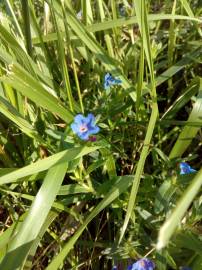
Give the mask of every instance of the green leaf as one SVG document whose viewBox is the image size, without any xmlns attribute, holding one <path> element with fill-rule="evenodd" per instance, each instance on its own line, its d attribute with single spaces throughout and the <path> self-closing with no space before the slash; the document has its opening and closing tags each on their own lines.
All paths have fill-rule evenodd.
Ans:
<svg viewBox="0 0 202 270">
<path fill-rule="evenodd" d="M 83 156 L 98 149 L 100 147 L 91 147 L 83 146 L 85 147 L 80 147 L 74 148 L 60 152 L 49 157 L 48 158 L 36 161 L 36 162 L 22 168 L 16 170 L 0 177 L 0 185 L 6 184 L 7 183 L 11 183 L 17 181 L 22 181 L 25 179 L 21 179 L 26 176 L 35 174 L 39 172 L 47 170 L 53 166 L 57 165 L 58 164 L 67 163 L 72 160 Z"/>
<path fill-rule="evenodd" d="M 84 193 L 88 193 L 92 191 L 86 187 L 76 184 L 71 184 L 69 185 L 65 185 L 61 186 L 60 191 L 59 189 L 58 195 L 67 195 L 71 194 Z"/>
</svg>

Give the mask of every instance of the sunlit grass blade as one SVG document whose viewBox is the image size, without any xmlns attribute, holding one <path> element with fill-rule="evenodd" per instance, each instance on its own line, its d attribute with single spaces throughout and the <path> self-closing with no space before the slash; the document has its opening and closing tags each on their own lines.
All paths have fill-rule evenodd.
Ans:
<svg viewBox="0 0 202 270">
<path fill-rule="evenodd" d="M 49 82 L 50 86 L 53 86 L 52 80 L 51 63 L 51 59 L 50 61 L 51 56 L 50 55 L 50 51 L 43 41 L 43 37 L 42 39 L 43 34 L 42 30 L 38 24 L 35 10 L 34 9 L 34 5 L 30 2 L 29 1 L 30 19 L 32 27 L 32 36 L 38 37 L 40 41 L 40 46 L 34 46 L 34 49 L 36 53 L 37 57 L 37 63 L 39 63 L 40 69 L 45 76 L 51 79 Z"/>
<path fill-rule="evenodd" d="M 19 61 L 23 62 L 23 64 L 27 69 L 28 70 L 33 74 L 34 74 L 34 72 L 30 59 L 31 59 L 26 52 L 26 49 L 23 43 L 19 43 L 17 39 L 9 32 L 8 31 L 1 23 L 0 26 L 0 36 L 1 40 L 5 41 L 10 47 L 14 52 L 16 57 Z"/>
<path fill-rule="evenodd" d="M 63 211 L 67 213 L 70 213 L 71 211 L 68 205 L 70 205 L 79 201 L 80 199 L 81 194 L 73 197 L 67 197 L 65 202 L 64 203 L 60 202 L 54 202 L 52 205 L 52 209 L 56 211 Z M 17 198 L 22 198 L 28 201 L 33 202 L 35 198 L 36 197 L 32 195 L 15 192 L 7 189 L 0 188 L 0 190 L 1 194 L 5 194 L 9 195 L 14 196 Z M 85 192 L 80 187 L 80 193 L 87 193 L 85 194 L 82 194 L 84 200 L 86 196 L 86 198 L 90 199 L 93 196 L 90 194 L 86 194 L 88 193 L 92 193 L 90 191 L 86 189 Z M 70 191 L 68 191 L 68 188 L 66 192 L 62 192 L 62 196 L 63 195 L 77 194 Z M 59 189 L 63 191 L 62 186 L 60 186 L 62 187 Z M 60 195 L 60 192 L 61 191 L 59 191 L 57 195 Z M 79 189 L 75 190 L 78 191 Z M 1 244 L 0 246 L 1 248 Z M 45 175 L 44 176 L 45 178 Z"/>
<path fill-rule="evenodd" d="M 69 101 L 70 111 L 74 112 L 73 103 L 74 103 L 72 94 L 72 90 L 71 88 L 69 74 L 66 61 L 65 50 L 65 45 L 64 40 L 62 40 L 60 32 L 57 21 L 57 18 L 53 8 L 51 7 L 50 7 L 53 19 L 53 20 L 57 35 L 57 43 L 58 53 L 59 57 L 60 65 L 62 68 L 62 73 L 63 79 L 67 93 L 68 101 Z"/>
<path fill-rule="evenodd" d="M 186 0 L 180 0 L 182 5 L 186 11 L 190 18 L 195 18 L 195 16 L 188 1 Z M 197 27 L 198 32 L 200 35 L 201 37 L 202 35 L 202 30 L 199 28 L 201 27 Z"/>
<path fill-rule="evenodd" d="M 25 37 L 26 41 L 27 51 L 31 58 L 33 54 L 32 41 L 31 35 L 30 22 L 30 15 L 28 1 L 21 1 L 22 5 L 22 10 L 24 22 L 25 32 Z"/>
<path fill-rule="evenodd" d="M 15 14 L 13 7 L 13 3 L 9 1 L 11 0 L 6 0 L 6 4 L 13 18 L 15 26 L 16 26 L 16 30 L 17 30 L 19 35 L 21 39 L 23 39 L 23 35 L 21 27 Z"/>
<path fill-rule="evenodd" d="M 13 64 L 9 66 L 9 71 L 7 75 L 0 78 L 0 80 L 10 85 L 15 89 L 17 90 L 25 96 L 29 98 L 33 101 L 39 106 L 43 107 L 56 114 L 60 116 L 65 122 L 69 123 L 73 120 L 73 116 L 71 112 L 62 105 L 60 101 L 56 97 L 52 95 L 46 90 L 44 88 L 42 84 L 31 76 L 31 75 L 18 64 Z"/>
<path fill-rule="evenodd" d="M 109 20 L 103 22 L 90 25 L 86 26 L 86 29 L 90 32 L 95 32 L 107 30 L 111 29 L 115 27 L 120 27 L 135 24 L 137 23 L 137 16 L 133 16 L 129 18 L 124 18 Z M 199 18 L 195 18 L 187 16 L 182 15 L 162 14 L 148 14 L 148 22 L 154 21 L 167 20 L 181 20 L 194 21 L 201 24 L 202 20 Z M 53 41 L 57 39 L 57 37 L 56 33 L 50 33 L 50 34 L 43 36 L 44 43 L 45 42 Z M 33 44 L 37 44 L 40 43 L 39 38 L 33 38 Z M 63 33 L 62 31 L 61 35 L 65 35 L 64 31 Z"/>
<path fill-rule="evenodd" d="M 174 210 L 165 222 L 161 227 L 159 233 L 157 245 L 157 249 L 161 249 L 165 247 L 174 233 L 176 229 L 186 212 L 188 208 L 199 191 L 202 185 L 202 170 L 200 170 L 194 178 L 189 186 L 185 192 L 180 199 Z"/>
<path fill-rule="evenodd" d="M 40 78 L 41 80 L 41 82 L 43 82 L 48 86 L 51 88 L 53 87 L 53 84 L 49 77 L 45 76 L 42 73 L 39 69 L 37 65 L 30 59 L 33 71 L 33 73 L 31 73 L 35 78 L 37 74 L 37 79 Z M 16 59 L 4 49 L 0 48 L 0 59 L 7 65 L 17 64 L 17 59 Z M 55 92 L 54 94 L 56 95 Z"/>
<path fill-rule="evenodd" d="M 109 56 L 114 57 L 114 53 L 113 48 L 112 40 L 110 36 L 109 32 L 105 31 L 104 33 L 104 37 L 106 42 L 107 49 L 109 54 Z M 103 6 L 103 2 L 102 0 L 98 0 L 98 4 L 100 16 L 102 23 L 105 19 L 105 15 Z"/>
<path fill-rule="evenodd" d="M 26 260 L 23 267 L 25 270 L 32 269 L 30 268 L 34 267 L 34 263 L 36 264 L 34 258 L 34 256 L 42 238 L 43 238 L 44 234 L 46 233 L 48 228 L 51 224 L 58 216 L 60 212 L 59 211 L 55 211 L 51 210 L 48 214 L 48 215 L 45 221 L 42 226 L 37 238 L 35 240 L 32 245 L 30 249 Z M 33 261 L 34 259 L 34 262 Z"/>
<path fill-rule="evenodd" d="M 162 84 L 162 83 L 166 81 L 174 75 L 181 70 L 187 65 L 194 62 L 192 61 L 196 59 L 201 55 L 202 50 L 201 47 L 199 47 L 197 48 L 183 57 L 180 61 L 176 62 L 176 63 L 161 74 L 156 78 L 156 86 L 158 86 Z"/>
<path fill-rule="evenodd" d="M 58 164 L 62 163 L 66 163 L 72 160 L 80 157 L 94 151 L 98 149 L 100 147 L 90 147 L 84 146 L 86 147 L 80 147 L 74 148 L 60 152 L 42 160 L 39 160 L 27 166 L 16 170 L 0 177 L 0 185 L 2 185 L 6 183 L 10 183 L 14 182 L 18 180 L 20 181 L 24 180 L 22 178 L 29 175 L 33 175 L 33 174 L 47 170 L 53 166 L 55 166 Z"/>
<path fill-rule="evenodd" d="M 187 126 L 185 125 L 182 130 L 176 142 L 171 151 L 169 156 L 170 158 L 181 157 L 182 155 L 186 150 L 196 135 L 200 128 L 201 127 L 197 127 Z M 199 93 L 197 97 L 196 101 L 190 114 L 187 122 L 193 122 L 201 123 L 202 126 L 201 114 L 202 116 L 202 79 L 199 79 L 199 85 L 198 83 L 199 90 L 198 88 Z"/>
<path fill-rule="evenodd" d="M 197 94 L 199 87 L 200 79 L 198 78 L 194 78 L 190 84 L 191 85 L 188 85 L 184 92 L 179 96 L 176 100 L 167 110 L 163 115 L 161 118 L 161 120 L 168 119 L 172 119 L 175 117 L 177 113 L 184 105 L 190 101 L 191 97 Z"/>
<path fill-rule="evenodd" d="M 1 260 L 1 259 L 5 256 L 8 244 L 9 244 L 10 239 L 12 239 L 14 231 L 18 231 L 20 226 L 24 219 L 26 215 L 27 214 L 22 214 L 24 215 L 21 215 L 19 219 L 15 222 L 5 231 L 0 235 L 0 262 Z"/>
<path fill-rule="evenodd" d="M 142 41 L 140 54 L 139 67 L 138 79 L 137 88 L 137 93 L 136 108 L 136 112 L 137 122 L 139 118 L 139 112 L 141 101 L 142 92 L 144 76 L 144 64 L 145 60 L 144 53 L 143 43 Z"/>
<path fill-rule="evenodd" d="M 82 8 L 83 20 L 85 25 L 91 25 L 93 21 L 93 17 L 91 5 L 91 1 L 82 1 Z"/>
</svg>

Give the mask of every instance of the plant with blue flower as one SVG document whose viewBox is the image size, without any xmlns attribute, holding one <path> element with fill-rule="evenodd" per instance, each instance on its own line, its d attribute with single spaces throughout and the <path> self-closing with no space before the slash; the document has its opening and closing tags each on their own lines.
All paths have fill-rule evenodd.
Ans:
<svg viewBox="0 0 202 270">
<path fill-rule="evenodd" d="M 119 79 L 115 78 L 109 73 L 108 72 L 105 76 L 104 81 L 104 89 L 106 90 L 112 86 L 113 85 L 118 85 L 122 83 L 123 82 Z"/>
<path fill-rule="evenodd" d="M 74 121 L 71 125 L 71 128 L 74 133 L 81 139 L 87 141 L 85 140 L 89 140 L 89 137 L 94 134 L 97 134 L 100 130 L 100 129 L 96 124 L 94 115 L 91 113 L 89 113 L 86 117 L 81 114 L 76 115 L 74 119 Z"/>
<path fill-rule="evenodd" d="M 153 270 L 155 268 L 155 264 L 150 260 L 146 258 L 141 258 L 143 259 L 140 259 L 131 265 L 128 266 L 127 270 Z"/>
<path fill-rule="evenodd" d="M 191 167 L 188 163 L 184 162 L 182 162 L 179 164 L 180 170 L 180 175 L 183 175 L 192 173 L 196 172 L 196 170 L 192 168 Z"/>
</svg>

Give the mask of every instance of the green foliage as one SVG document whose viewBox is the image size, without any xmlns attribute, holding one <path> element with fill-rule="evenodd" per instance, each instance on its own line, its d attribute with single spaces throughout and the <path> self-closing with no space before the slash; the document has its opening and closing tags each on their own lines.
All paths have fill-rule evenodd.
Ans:
<svg viewBox="0 0 202 270">
<path fill-rule="evenodd" d="M 201 49 L 202 25 L 200 1 L 165 1 L 103 0 L 89 1 L 35 0 L 24 1 L 3 0 L 0 4 L 0 182 L 0 269 L 6 270 L 39 269 L 111 269 L 114 264 L 119 264 L 119 270 L 125 270 L 128 264 L 146 255 L 154 261 L 159 270 L 179 269 L 186 265 L 195 270 L 202 270 L 202 255 L 201 225 L 202 211 L 201 188 L 201 146 L 202 106 Z M 100 132 L 85 142 L 72 132 L 71 125 L 76 115 L 81 113 L 85 115 L 92 113 L 96 116 L 96 123 L 100 128 Z M 181 175 L 178 166 L 181 161 L 190 162 L 197 173 Z M 123 82 L 104 90 L 104 77 L 107 72 Z"/>
</svg>

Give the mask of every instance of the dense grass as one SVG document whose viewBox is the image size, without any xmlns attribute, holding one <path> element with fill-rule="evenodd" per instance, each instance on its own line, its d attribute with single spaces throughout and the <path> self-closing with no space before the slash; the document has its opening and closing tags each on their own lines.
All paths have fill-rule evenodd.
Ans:
<svg viewBox="0 0 202 270">
<path fill-rule="evenodd" d="M 113 264 L 119 265 L 119 270 L 125 270 L 129 264 L 144 256 L 150 258 L 159 270 L 179 269 L 183 266 L 189 266 L 194 270 L 202 270 L 202 249 L 201 228 L 202 206 L 201 187 L 202 183 L 201 156 L 202 94 L 202 40 L 202 4 L 200 0 L 193 1 L 99 0 L 89 1 L 43 0 L 3 0 L 0 4 L 0 136 L 0 270 L 27 269 L 80 269 L 97 270 L 112 269 Z M 76 115 L 90 113 L 97 118 L 91 129 L 96 125 L 101 129 L 84 141 L 71 128 Z M 197 172 L 181 175 L 178 164 L 183 161 L 188 162 Z M 106 89 L 105 76 L 109 72 L 117 82 Z"/>
</svg>

